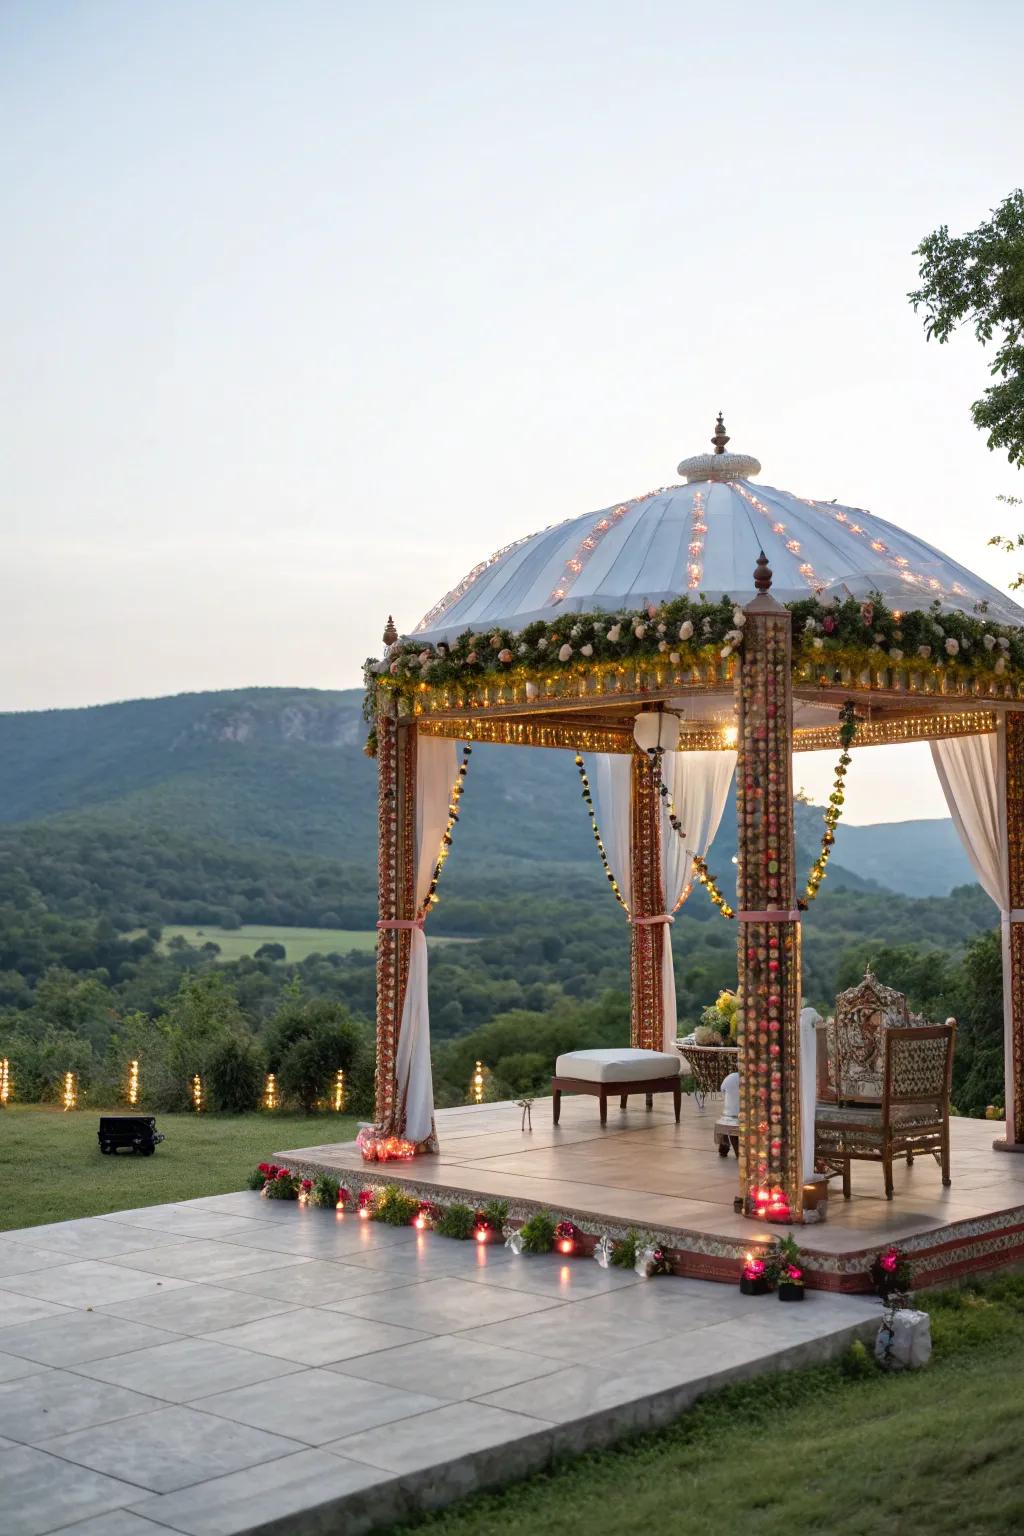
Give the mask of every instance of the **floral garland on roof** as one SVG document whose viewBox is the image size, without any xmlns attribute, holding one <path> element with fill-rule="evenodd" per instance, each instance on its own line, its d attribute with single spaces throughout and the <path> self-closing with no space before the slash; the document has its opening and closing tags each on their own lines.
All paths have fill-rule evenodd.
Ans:
<svg viewBox="0 0 1024 1536">
<path fill-rule="evenodd" d="M 379 689 L 413 698 L 418 688 L 456 683 L 540 680 L 561 668 L 583 674 L 616 664 L 660 660 L 684 669 L 728 659 L 742 647 L 745 612 L 728 597 L 716 601 L 682 596 L 661 605 L 618 613 L 564 613 L 549 621 L 538 620 L 518 630 L 503 628 L 465 632 L 450 643 L 426 644 L 412 636 L 398 641 L 383 659 L 370 658 L 365 665 L 364 715 L 371 723 L 377 714 Z M 787 604 L 794 625 L 793 667 L 817 661 L 862 669 L 866 666 L 897 668 L 937 678 L 942 674 L 1024 684 L 1024 629 L 989 622 L 981 604 L 976 615 L 941 611 L 938 600 L 925 610 L 902 611 L 889 608 L 880 598 L 839 600 L 812 596 Z"/>
</svg>

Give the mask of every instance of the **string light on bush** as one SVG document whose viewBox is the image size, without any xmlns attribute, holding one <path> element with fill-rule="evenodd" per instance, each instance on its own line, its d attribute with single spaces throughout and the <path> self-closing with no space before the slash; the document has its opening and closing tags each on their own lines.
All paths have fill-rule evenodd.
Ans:
<svg viewBox="0 0 1024 1536">
<path fill-rule="evenodd" d="M 8 1104 L 11 1094 L 11 1081 L 9 1058 L 5 1057 L 0 1060 L 0 1107 L 4 1107 Z"/>
<path fill-rule="evenodd" d="M 204 1108 L 204 1092 L 202 1079 L 199 1074 L 195 1074 L 191 1080 L 190 1091 L 192 1106 L 196 1113 L 201 1113 Z"/>
<path fill-rule="evenodd" d="M 471 1100 L 475 1105 L 484 1103 L 485 1085 L 484 1069 L 481 1060 L 476 1060 L 474 1072 L 471 1078 L 470 1091 Z"/>
<path fill-rule="evenodd" d="M 133 1108 L 137 1107 L 141 1095 L 140 1082 L 139 1063 L 137 1059 L 132 1059 L 129 1064 L 126 1095 L 129 1106 Z"/>
<path fill-rule="evenodd" d="M 276 1077 L 275 1073 L 266 1073 L 263 1096 L 263 1108 L 270 1111 L 276 1110 L 279 1104 Z"/>
<path fill-rule="evenodd" d="M 77 1076 L 74 1072 L 69 1070 L 64 1075 L 62 1089 L 62 1106 L 64 1111 L 69 1111 L 77 1108 L 78 1093 Z"/>
<path fill-rule="evenodd" d="M 595 814 L 590 783 L 586 770 L 584 759 L 578 752 L 575 756 L 575 763 L 579 774 L 582 787 L 582 794 L 587 810 L 596 844 L 606 877 L 618 903 L 624 912 L 629 916 L 629 911 L 610 865 Z"/>
<path fill-rule="evenodd" d="M 341 1113 L 345 1106 L 346 1093 L 344 1069 L 337 1069 L 332 1089 L 332 1109 L 336 1112 Z"/>
<path fill-rule="evenodd" d="M 450 851 L 454 826 L 458 820 L 459 804 L 464 791 L 469 759 L 472 753 L 472 747 L 466 743 L 462 749 L 462 761 L 459 766 L 458 773 L 451 790 L 448 810 L 449 814 L 445 831 L 442 837 L 438 856 L 433 869 L 427 895 L 418 916 L 425 917 L 440 898 L 436 894 L 442 870 Z"/>
</svg>

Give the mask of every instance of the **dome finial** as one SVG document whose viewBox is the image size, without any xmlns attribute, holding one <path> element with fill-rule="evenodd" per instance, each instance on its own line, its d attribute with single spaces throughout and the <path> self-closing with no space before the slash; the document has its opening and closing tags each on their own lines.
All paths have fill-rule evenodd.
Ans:
<svg viewBox="0 0 1024 1536">
<path fill-rule="evenodd" d="M 756 564 L 754 575 L 754 585 L 758 593 L 767 593 L 771 588 L 773 574 L 769 566 L 768 560 L 763 549 L 761 549 Z"/>
<path fill-rule="evenodd" d="M 726 432 L 722 411 L 717 414 L 716 430 L 711 439 L 717 456 L 725 453 L 726 445 L 731 439 Z"/>
<path fill-rule="evenodd" d="M 389 647 L 397 642 L 398 638 L 398 633 L 394 623 L 393 616 L 389 614 L 382 638 L 385 645 Z"/>
</svg>

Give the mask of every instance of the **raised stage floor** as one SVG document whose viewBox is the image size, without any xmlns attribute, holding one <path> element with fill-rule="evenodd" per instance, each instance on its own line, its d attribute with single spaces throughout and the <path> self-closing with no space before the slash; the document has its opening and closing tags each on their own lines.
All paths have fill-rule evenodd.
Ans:
<svg viewBox="0 0 1024 1536">
<path fill-rule="evenodd" d="M 551 1099 L 538 1099 L 532 1106 L 532 1130 L 521 1130 L 522 1111 L 514 1101 L 441 1110 L 436 1117 L 440 1154 L 382 1165 L 364 1163 L 354 1142 L 275 1152 L 274 1158 L 297 1170 L 330 1172 L 353 1190 L 395 1182 L 424 1197 L 477 1203 L 494 1196 L 508 1199 L 513 1222 L 541 1208 L 613 1237 L 632 1226 L 652 1232 L 676 1252 L 678 1272 L 701 1278 L 735 1282 L 742 1256 L 760 1236 L 779 1231 L 735 1214 L 732 1203 L 738 1191 L 736 1159 L 719 1157 L 712 1133 L 721 1102 L 710 1098 L 703 1110 L 684 1096 L 680 1125 L 675 1125 L 669 1099 L 647 1112 L 639 1095 L 624 1112 L 610 1104 L 607 1127 L 600 1126 L 594 1097 L 563 1097 L 560 1126 L 552 1126 Z M 797 1235 L 807 1261 L 809 1281 L 822 1288 L 850 1291 L 869 1290 L 868 1267 L 880 1248 L 896 1242 L 913 1261 L 916 1285 L 934 1284 L 977 1270 L 1024 1261 L 1024 1156 L 995 1152 L 991 1142 L 1004 1131 L 999 1123 L 958 1118 L 952 1121 L 952 1188 L 943 1190 L 934 1158 L 919 1156 L 912 1168 L 896 1164 L 894 1201 L 884 1200 L 881 1166 L 853 1163 L 853 1199 L 844 1202 L 838 1180 L 832 1182 L 826 1222 L 803 1225 Z"/>
</svg>

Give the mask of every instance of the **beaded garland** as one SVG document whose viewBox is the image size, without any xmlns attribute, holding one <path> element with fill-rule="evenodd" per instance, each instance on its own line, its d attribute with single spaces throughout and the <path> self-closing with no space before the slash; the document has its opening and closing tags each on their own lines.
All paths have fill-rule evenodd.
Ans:
<svg viewBox="0 0 1024 1536">
<path fill-rule="evenodd" d="M 629 911 L 609 862 L 596 817 L 589 778 L 586 769 L 585 762 L 581 754 L 577 753 L 574 758 L 582 786 L 582 794 L 587 810 L 593 834 L 605 874 L 618 903 L 628 917 Z"/>
</svg>

